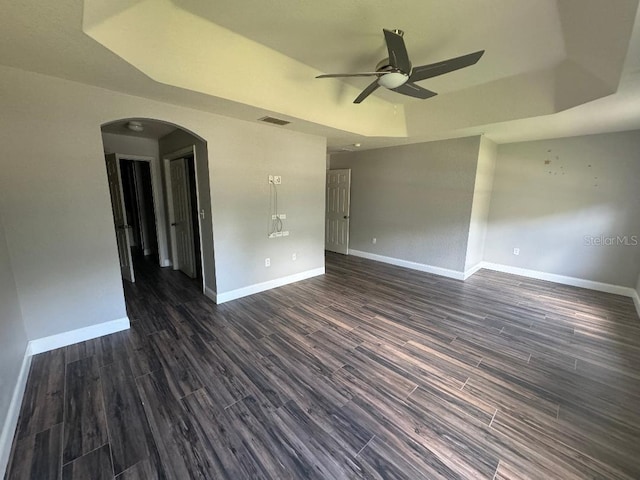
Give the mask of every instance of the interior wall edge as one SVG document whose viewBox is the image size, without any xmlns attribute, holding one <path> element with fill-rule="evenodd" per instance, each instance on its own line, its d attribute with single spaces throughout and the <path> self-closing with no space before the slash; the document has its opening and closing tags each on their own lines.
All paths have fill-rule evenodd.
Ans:
<svg viewBox="0 0 640 480">
<path fill-rule="evenodd" d="M 24 396 L 32 358 L 29 346 L 27 344 L 17 381 L 14 388 L 9 407 L 0 435 L 0 478 L 4 478 L 10 457 L 13 440 L 19 417 L 21 407 Z"/>
</svg>

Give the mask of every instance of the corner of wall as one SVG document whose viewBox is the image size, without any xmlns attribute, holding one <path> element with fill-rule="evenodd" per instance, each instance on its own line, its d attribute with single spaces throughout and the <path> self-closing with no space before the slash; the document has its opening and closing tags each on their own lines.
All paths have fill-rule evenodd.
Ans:
<svg viewBox="0 0 640 480">
<path fill-rule="evenodd" d="M 469 223 L 469 232 L 465 262 L 465 279 L 477 271 L 484 258 L 484 250 L 488 221 L 497 153 L 497 145 L 483 134 L 480 138 L 471 212 Z"/>
</svg>

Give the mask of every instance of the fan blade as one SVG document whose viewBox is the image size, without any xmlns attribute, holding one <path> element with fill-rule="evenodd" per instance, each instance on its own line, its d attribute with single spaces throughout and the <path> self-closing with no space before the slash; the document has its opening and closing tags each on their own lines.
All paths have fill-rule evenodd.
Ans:
<svg viewBox="0 0 640 480">
<path fill-rule="evenodd" d="M 411 63 L 409 59 L 404 40 L 402 36 L 392 31 L 383 28 L 388 51 L 390 65 L 408 75 L 411 71 Z"/>
<path fill-rule="evenodd" d="M 414 82 L 423 80 L 451 72 L 463 68 L 473 65 L 481 58 L 484 53 L 484 50 L 450 59 L 444 61 L 422 66 L 414 67 L 409 79 L 410 82 Z"/>
<path fill-rule="evenodd" d="M 437 93 L 423 88 L 419 86 L 412 83 L 407 82 L 399 87 L 392 89 L 393 91 L 409 96 L 417 98 L 424 99 L 430 98 L 437 95 Z"/>
<path fill-rule="evenodd" d="M 362 77 L 379 75 L 382 73 L 380 72 L 361 72 L 357 73 L 348 73 L 340 74 L 342 73 L 334 74 L 324 74 L 314 77 L 317 78 L 330 78 L 353 77 Z"/>
<path fill-rule="evenodd" d="M 355 99 L 353 103 L 359 104 L 360 103 L 378 88 L 379 88 L 379 85 L 376 80 L 363 90 L 361 94 Z"/>
</svg>

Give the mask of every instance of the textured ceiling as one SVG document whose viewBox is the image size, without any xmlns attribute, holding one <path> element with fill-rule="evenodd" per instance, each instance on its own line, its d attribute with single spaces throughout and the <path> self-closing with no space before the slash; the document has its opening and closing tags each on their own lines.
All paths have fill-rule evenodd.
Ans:
<svg viewBox="0 0 640 480">
<path fill-rule="evenodd" d="M 332 150 L 358 142 L 367 148 L 483 133 L 499 142 L 640 128 L 640 59 L 637 14 L 638 0 L 535 0 L 494 0 L 485 3 L 474 0 L 376 0 L 304 2 L 297 0 L 112 0 L 107 2 L 100 0 L 26 0 L 3 3 L 0 36 L 0 64 L 60 77 L 127 93 L 253 121 L 267 114 L 293 121 L 286 128 L 326 136 Z M 483 48 L 487 53 L 476 66 L 423 82 L 424 87 L 440 92 L 434 99 L 420 101 L 381 90 L 360 105 L 350 103 L 369 80 L 317 80 L 312 77 L 325 72 L 368 70 L 385 55 L 382 28 L 402 28 L 413 64 L 430 63 Z"/>
</svg>

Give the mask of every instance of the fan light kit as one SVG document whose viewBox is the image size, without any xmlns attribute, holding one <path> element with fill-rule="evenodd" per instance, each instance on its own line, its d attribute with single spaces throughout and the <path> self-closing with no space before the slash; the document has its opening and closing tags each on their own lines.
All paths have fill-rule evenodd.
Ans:
<svg viewBox="0 0 640 480">
<path fill-rule="evenodd" d="M 389 57 L 378 63 L 374 72 L 368 72 L 337 74 L 326 74 L 315 77 L 318 78 L 364 77 L 373 76 L 378 78 L 367 87 L 363 91 L 353 102 L 360 103 L 381 86 L 401 94 L 422 99 L 428 99 L 438 94 L 415 84 L 415 82 L 431 78 L 473 65 L 483 56 L 484 50 L 443 61 L 431 64 L 416 67 L 412 67 L 403 38 L 404 32 L 398 29 L 393 30 L 383 29 Z"/>
</svg>

